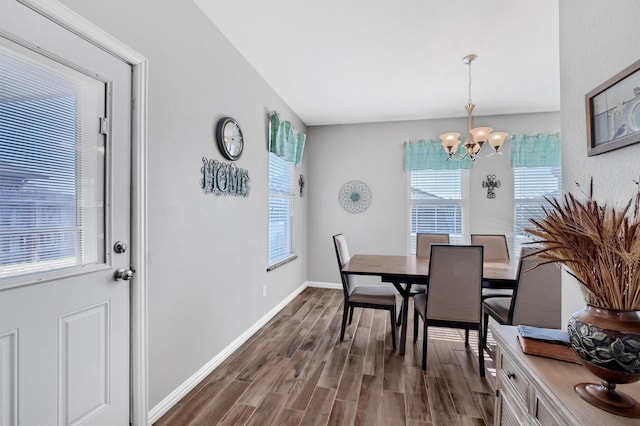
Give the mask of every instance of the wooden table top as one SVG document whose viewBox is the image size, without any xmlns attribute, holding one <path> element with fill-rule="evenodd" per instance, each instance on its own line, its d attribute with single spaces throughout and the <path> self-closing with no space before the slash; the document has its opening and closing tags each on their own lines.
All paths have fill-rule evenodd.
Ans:
<svg viewBox="0 0 640 426">
<path fill-rule="evenodd" d="M 404 256 L 380 255 L 354 255 L 351 259 L 342 269 L 343 272 L 348 274 L 381 276 L 384 281 L 390 281 L 395 278 L 416 283 L 424 282 L 428 281 L 429 267 L 429 260 L 425 258 L 421 258 L 414 255 Z M 483 267 L 483 278 L 490 280 L 494 280 L 515 281 L 518 267 L 518 261 L 513 261 L 509 263 L 491 262 L 484 262 Z"/>
</svg>

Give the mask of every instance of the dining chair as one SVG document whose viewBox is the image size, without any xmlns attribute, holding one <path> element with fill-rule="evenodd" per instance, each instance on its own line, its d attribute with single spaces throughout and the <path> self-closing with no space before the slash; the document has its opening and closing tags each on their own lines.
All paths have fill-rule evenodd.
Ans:
<svg viewBox="0 0 640 426">
<path fill-rule="evenodd" d="M 471 234 L 471 245 L 482 245 L 484 248 L 484 261 L 489 262 L 502 262 L 506 263 L 510 261 L 507 240 L 505 234 Z M 483 299 L 494 297 L 511 297 L 513 293 L 513 286 L 508 284 L 498 283 L 488 280 L 483 280 L 483 288 L 482 295 Z"/>
<path fill-rule="evenodd" d="M 449 244 L 449 234 L 435 233 L 416 233 L 416 256 L 428 260 L 430 255 L 430 248 L 432 244 Z M 421 284 L 413 284 L 408 295 L 413 298 L 415 295 L 425 293 L 427 290 L 427 285 Z M 402 323 L 401 318 L 402 313 L 399 313 L 396 323 L 399 327 Z M 406 283 L 401 285 L 406 286 Z"/>
<path fill-rule="evenodd" d="M 432 244 L 449 244 L 450 242 L 449 234 L 435 233 L 416 233 L 416 256 L 420 257 L 424 257 L 428 259 L 430 255 L 430 249 Z"/>
<path fill-rule="evenodd" d="M 483 350 L 481 298 L 483 267 L 483 247 L 471 245 L 432 245 L 431 250 L 429 270 L 429 284 L 428 293 L 414 296 L 414 343 L 418 339 L 418 317 L 422 318 L 423 324 L 422 369 L 426 369 L 428 338 L 428 327 L 432 326 L 465 329 L 465 346 L 469 345 L 469 330 L 474 329 L 478 331 L 479 370 L 481 376 L 485 375 Z"/>
<path fill-rule="evenodd" d="M 509 262 L 510 260 L 506 236 L 503 234 L 471 234 L 471 245 L 482 245 L 484 248 L 484 261 L 489 262 Z"/>
<path fill-rule="evenodd" d="M 396 309 L 396 297 L 398 293 L 396 289 L 387 285 L 357 285 L 355 278 L 352 274 L 344 274 L 341 269 L 351 259 L 346 240 L 343 234 L 335 234 L 333 238 L 342 283 L 344 298 L 344 303 L 340 337 L 340 341 L 344 340 L 345 329 L 348 315 L 350 325 L 352 321 L 354 308 L 356 307 L 389 310 L 390 314 L 390 318 L 393 349 L 396 349 L 396 329 L 395 325 Z"/>
<path fill-rule="evenodd" d="M 486 335 L 488 328 L 489 316 L 500 324 L 513 325 L 526 325 L 545 328 L 561 328 L 561 269 L 553 263 L 545 263 L 544 259 L 536 255 L 536 249 L 525 246 L 522 250 L 518 270 L 516 283 L 511 297 L 496 297 L 488 298 L 483 301 L 484 346 L 486 346 Z"/>
</svg>

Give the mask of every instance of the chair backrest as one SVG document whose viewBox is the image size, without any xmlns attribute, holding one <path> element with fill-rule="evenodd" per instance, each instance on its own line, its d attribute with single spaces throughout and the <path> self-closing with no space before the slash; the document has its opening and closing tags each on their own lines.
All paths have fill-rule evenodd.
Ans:
<svg viewBox="0 0 640 426">
<path fill-rule="evenodd" d="M 345 296 L 348 296 L 356 285 L 354 276 L 350 274 L 342 274 L 342 268 L 350 259 L 350 255 L 347 244 L 346 239 L 343 234 L 335 234 L 333 238 L 338 263 L 343 289 L 345 292 Z"/>
<path fill-rule="evenodd" d="M 482 245 L 484 248 L 484 261 L 491 262 L 509 262 L 510 258 L 509 256 L 507 240 L 505 235 L 501 234 L 471 234 L 471 245 Z"/>
<path fill-rule="evenodd" d="M 481 319 L 481 301 L 483 266 L 483 246 L 455 245 L 432 245 L 430 258 L 427 309 L 426 315 L 428 319 L 447 321 L 480 323 Z"/>
<path fill-rule="evenodd" d="M 450 240 L 449 238 L 449 234 L 429 233 L 416 233 L 416 256 L 420 257 L 429 258 L 430 256 L 431 244 L 449 244 Z"/>
<path fill-rule="evenodd" d="M 509 320 L 512 325 L 526 325 L 547 328 L 561 328 L 561 270 L 559 266 L 553 263 L 542 264 L 545 260 L 535 255 L 536 249 L 528 248 L 522 248 L 518 274 L 518 278 L 514 291 L 509 312 Z"/>
</svg>

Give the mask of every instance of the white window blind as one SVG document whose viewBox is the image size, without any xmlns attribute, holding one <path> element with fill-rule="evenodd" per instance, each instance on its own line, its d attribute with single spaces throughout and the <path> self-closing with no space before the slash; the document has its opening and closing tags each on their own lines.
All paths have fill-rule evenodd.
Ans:
<svg viewBox="0 0 640 426">
<path fill-rule="evenodd" d="M 562 175 L 560 167 L 513 167 L 514 181 L 514 250 L 519 256 L 521 245 L 526 242 L 531 241 L 531 236 L 524 230 L 533 226 L 529 219 L 541 219 L 545 216 L 542 209 L 547 203 L 544 197 L 552 198 L 560 196 L 562 191 Z"/>
<path fill-rule="evenodd" d="M 293 219 L 293 164 L 272 153 L 269 153 L 269 265 L 272 265 L 293 255 L 292 239 Z"/>
<path fill-rule="evenodd" d="M 103 211 L 104 181 L 104 144 L 98 128 L 99 105 L 104 105 L 104 84 L 55 63 L 40 63 L 9 50 L 0 50 L 0 86 L 3 90 L 0 94 L 0 279 L 82 265 L 104 261 L 104 215 Z"/>
<path fill-rule="evenodd" d="M 460 242 L 462 238 L 463 216 L 462 170 L 416 170 L 410 171 L 410 198 L 411 202 L 409 239 L 411 253 L 415 253 L 415 246 L 416 234 L 421 232 L 450 234 L 451 243 Z"/>
</svg>

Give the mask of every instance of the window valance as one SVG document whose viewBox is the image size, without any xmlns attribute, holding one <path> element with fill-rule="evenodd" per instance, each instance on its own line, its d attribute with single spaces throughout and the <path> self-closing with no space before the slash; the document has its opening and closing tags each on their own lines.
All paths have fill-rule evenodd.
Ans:
<svg viewBox="0 0 640 426">
<path fill-rule="evenodd" d="M 513 137 L 511 149 L 511 167 L 561 167 L 561 155 L 560 138 L 559 134 L 547 134 L 541 133 L 539 134 L 530 136 L 524 135 L 517 135 Z"/>
<path fill-rule="evenodd" d="M 469 157 L 462 160 L 449 160 L 448 155 L 443 148 L 440 141 L 432 140 L 419 140 L 415 141 L 405 142 L 405 170 L 423 170 L 468 169 L 472 168 L 473 162 Z M 463 143 L 461 143 L 456 154 L 463 156 L 465 150 Z"/>
<path fill-rule="evenodd" d="M 290 121 L 282 120 L 277 112 L 272 112 L 270 116 L 269 147 L 269 151 L 284 159 L 289 162 L 294 163 L 297 168 L 301 165 L 306 137 L 306 135 L 298 132 L 293 127 Z"/>
</svg>

